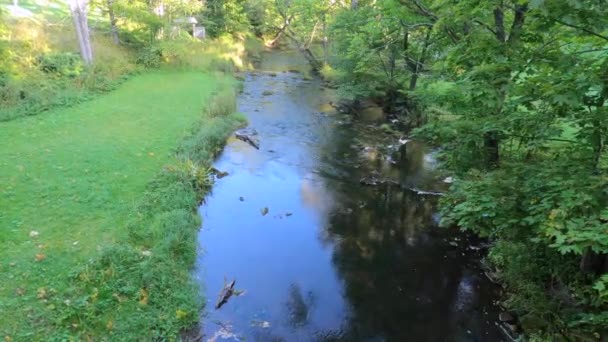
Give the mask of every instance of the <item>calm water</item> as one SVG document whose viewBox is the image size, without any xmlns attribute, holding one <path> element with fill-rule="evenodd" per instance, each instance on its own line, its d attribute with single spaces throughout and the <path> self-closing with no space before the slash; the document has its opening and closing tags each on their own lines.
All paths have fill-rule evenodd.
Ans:
<svg viewBox="0 0 608 342">
<path fill-rule="evenodd" d="M 415 142 L 407 142 L 405 152 L 389 161 L 387 155 L 396 141 L 385 141 L 377 125 L 370 125 L 373 115 L 353 122 L 348 116 L 334 112 L 328 104 L 333 95 L 317 80 L 305 80 L 299 73 L 281 72 L 303 62 L 296 54 L 272 53 L 265 56 L 259 72 L 247 75 L 243 94 L 239 97 L 239 110 L 247 116 L 251 127 L 257 130 L 261 150 L 233 138 L 215 163 L 216 168 L 229 172 L 229 176 L 219 179 L 200 210 L 204 224 L 199 236 L 201 248 L 195 273 L 209 302 L 202 318 L 205 341 L 500 341 L 502 337 L 495 326 L 496 310 L 492 305 L 494 289 L 475 265 L 479 257 L 465 237 L 455 232 L 436 227 L 435 197 L 418 195 L 406 188 L 440 191 L 447 187 L 434 173 L 433 153 Z M 233 296 L 219 311 L 213 308 L 224 283 L 236 278 L 236 289 L 244 291 L 240 296 Z M 372 187 L 361 185 L 359 179 L 371 175 L 399 182 Z"/>
</svg>

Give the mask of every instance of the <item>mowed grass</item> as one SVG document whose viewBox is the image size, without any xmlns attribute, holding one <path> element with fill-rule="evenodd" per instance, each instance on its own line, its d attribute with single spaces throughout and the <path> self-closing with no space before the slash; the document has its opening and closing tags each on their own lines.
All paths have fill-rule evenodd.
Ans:
<svg viewBox="0 0 608 342">
<path fill-rule="evenodd" d="M 70 108 L 55 110 L 36 117 L 29 117 L 0 123 L 0 339 L 10 335 L 16 341 L 30 330 L 40 340 L 40 332 L 51 327 L 40 322 L 44 313 L 60 310 L 46 298 L 69 288 L 68 273 L 94 258 L 106 247 L 128 239 L 127 222 L 131 211 L 151 180 L 173 157 L 173 151 L 200 120 L 205 104 L 217 90 L 232 86 L 232 78 L 194 72 L 160 71 L 133 77 L 111 93 Z"/>
</svg>

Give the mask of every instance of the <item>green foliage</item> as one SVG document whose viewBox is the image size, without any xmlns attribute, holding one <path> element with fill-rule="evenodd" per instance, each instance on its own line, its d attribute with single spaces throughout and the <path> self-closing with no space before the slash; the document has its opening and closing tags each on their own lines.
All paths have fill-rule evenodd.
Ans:
<svg viewBox="0 0 608 342">
<path fill-rule="evenodd" d="M 39 57 L 37 63 L 41 71 L 59 76 L 74 77 L 78 76 L 83 71 L 84 67 L 79 56 L 73 53 L 54 53 L 50 54 L 46 54 Z"/>
<path fill-rule="evenodd" d="M 214 37 L 218 37 L 225 33 L 234 34 L 247 32 L 250 27 L 250 22 L 245 10 L 246 8 L 246 0 L 208 0 L 206 3 L 206 8 L 201 17 L 203 23 L 206 27 L 209 34 Z"/>
<path fill-rule="evenodd" d="M 162 63 L 163 59 L 163 52 L 160 47 L 155 45 L 150 45 L 152 46 L 147 46 L 143 48 L 138 51 L 136 59 L 136 63 L 148 68 L 155 68 L 159 67 Z"/>
<path fill-rule="evenodd" d="M 415 136 L 441 147 L 441 165 L 458 179 L 441 201 L 443 225 L 456 225 L 485 237 L 495 244 L 488 257 L 508 290 L 505 304 L 519 315 L 522 326 L 531 336 L 553 339 L 557 334 L 577 340 L 605 337 L 608 306 L 605 274 L 608 263 L 608 154 L 608 71 L 608 7 L 595 0 L 511 1 L 392 0 L 388 1 L 360 1 L 357 8 L 348 8 L 342 3 L 328 11 L 320 2 L 277 2 L 277 10 L 288 13 L 307 3 L 306 18 L 294 17 L 291 26 L 302 41 L 320 21 L 328 24 L 331 55 L 322 71 L 347 99 L 370 98 L 391 107 L 415 109 L 423 107 L 426 124 L 415 131 Z"/>
</svg>

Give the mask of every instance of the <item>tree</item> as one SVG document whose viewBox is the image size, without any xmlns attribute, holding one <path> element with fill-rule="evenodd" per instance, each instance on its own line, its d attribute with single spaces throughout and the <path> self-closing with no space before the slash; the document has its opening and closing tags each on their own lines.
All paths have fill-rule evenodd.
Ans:
<svg viewBox="0 0 608 342">
<path fill-rule="evenodd" d="M 93 60 L 93 54 L 90 41 L 90 36 L 87 17 L 87 0 L 70 0 L 69 4 L 72 15 L 74 26 L 76 31 L 79 44 L 81 57 L 86 65 L 92 64 Z"/>
<path fill-rule="evenodd" d="M 120 39 L 118 34 L 117 19 L 114 10 L 114 0 L 107 0 L 107 7 L 110 24 L 110 30 L 113 42 L 118 45 L 119 43 L 120 45 Z"/>
</svg>

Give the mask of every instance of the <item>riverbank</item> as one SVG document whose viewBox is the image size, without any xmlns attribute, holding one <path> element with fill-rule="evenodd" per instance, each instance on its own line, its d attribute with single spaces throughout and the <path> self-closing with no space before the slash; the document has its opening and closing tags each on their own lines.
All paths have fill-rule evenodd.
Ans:
<svg viewBox="0 0 608 342">
<path fill-rule="evenodd" d="M 42 116 L 25 118 L 0 123 L 0 134 L 7 142 L 0 147 L 0 199 L 2 235 L 0 239 L 0 333 L 9 340 L 33 340 L 74 337 L 83 339 L 94 337 L 129 339 L 177 335 L 180 330 L 196 321 L 200 302 L 196 290 L 189 280 L 188 270 L 195 252 L 195 237 L 199 224 L 194 211 L 208 185 L 207 164 L 221 147 L 227 136 L 243 120 L 233 114 L 235 81 L 227 75 L 188 71 L 158 71 L 133 77 L 114 91 L 97 99 L 68 108 L 53 110 Z"/>
</svg>

